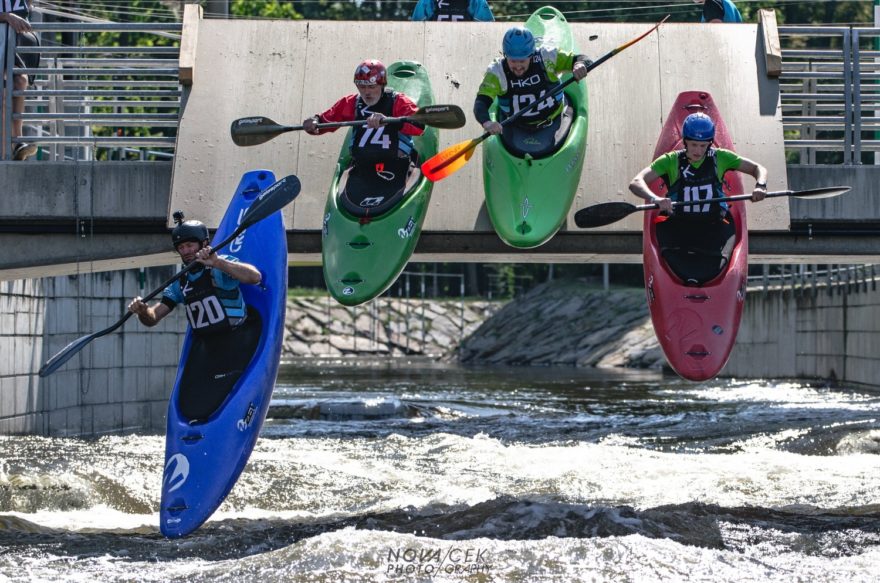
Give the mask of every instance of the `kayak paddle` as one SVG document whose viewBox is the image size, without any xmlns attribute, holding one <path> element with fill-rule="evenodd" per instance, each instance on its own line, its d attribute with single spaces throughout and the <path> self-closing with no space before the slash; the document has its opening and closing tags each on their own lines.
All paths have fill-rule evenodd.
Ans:
<svg viewBox="0 0 880 583">
<path fill-rule="evenodd" d="M 293 126 L 281 125 L 267 117 L 261 116 L 255 116 L 234 120 L 231 125 L 231 136 L 234 143 L 239 146 L 252 146 L 264 143 L 283 133 L 305 129 L 303 125 Z M 399 122 L 413 122 L 443 129 L 456 129 L 462 127 L 466 121 L 465 115 L 461 108 L 455 105 L 430 105 L 419 109 L 411 115 L 402 117 L 389 117 L 384 120 L 384 124 Z M 316 124 L 317 129 L 365 125 L 367 120 L 356 120 L 352 121 L 323 123 Z"/>
<path fill-rule="evenodd" d="M 575 224 L 581 228 L 591 228 L 603 226 L 616 222 L 635 212 L 659 208 L 657 203 L 646 204 L 637 206 L 626 202 L 619 201 L 598 204 L 578 210 L 574 216 Z M 775 191 L 766 193 L 766 198 L 789 196 L 797 198 L 825 198 L 836 197 L 849 191 L 852 187 L 846 186 L 837 186 L 797 191 Z M 698 203 L 716 203 L 749 200 L 752 194 L 742 194 L 702 201 Z M 673 207 L 695 204 L 699 201 L 677 201 L 673 203 Z"/>
<path fill-rule="evenodd" d="M 231 235 L 212 248 L 212 254 L 234 240 L 248 227 L 268 217 L 294 200 L 301 190 L 300 180 L 294 175 L 290 175 L 276 182 L 261 192 L 242 217 L 239 225 Z M 76 339 L 48 360 L 41 368 L 38 373 L 40 377 L 45 377 L 53 373 L 89 343 L 93 340 L 112 332 L 124 324 L 134 314 L 128 310 L 116 323 L 109 327 L 94 333 Z M 142 301 L 148 301 L 160 293 L 182 275 L 191 271 L 201 263 L 198 261 L 192 261 L 145 297 Z"/>
<path fill-rule="evenodd" d="M 421 169 L 424 176 L 435 183 L 453 174 L 466 164 L 473 155 L 476 147 L 491 135 L 485 131 L 480 137 L 462 142 L 449 147 L 440 152 L 422 164 Z M 587 71 L 591 71 L 609 59 L 630 46 L 638 42 L 660 27 L 670 16 L 668 15 L 649 30 L 637 37 L 614 49 L 589 65 Z M 507 125 L 538 106 L 543 100 L 536 100 L 501 122 L 502 126 Z M 554 96 L 576 80 L 573 76 L 569 79 L 556 85 L 548 91 L 548 97 Z"/>
</svg>

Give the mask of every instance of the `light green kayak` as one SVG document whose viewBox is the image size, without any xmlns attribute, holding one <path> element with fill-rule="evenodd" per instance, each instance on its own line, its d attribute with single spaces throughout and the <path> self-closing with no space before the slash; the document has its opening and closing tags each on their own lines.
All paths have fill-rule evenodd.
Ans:
<svg viewBox="0 0 880 583">
<path fill-rule="evenodd" d="M 342 304 L 352 306 L 366 302 L 378 296 L 394 283 L 411 256 L 418 240 L 429 203 L 433 184 L 416 169 L 401 199 L 387 211 L 378 206 L 379 213 L 365 217 L 339 196 L 338 187 L 350 162 L 347 139 L 341 152 L 329 194 L 323 221 L 322 240 L 323 273 L 329 293 Z M 393 62 L 388 68 L 388 86 L 407 95 L 421 108 L 433 104 L 433 96 L 427 72 L 421 64 L 410 61 Z M 428 126 L 423 134 L 413 139 L 422 161 L 438 153 L 438 130 Z M 379 200 L 384 196 L 393 197 L 393 192 L 371 192 Z"/>
<path fill-rule="evenodd" d="M 564 90 L 573 113 L 570 129 L 559 146 L 548 154 L 538 154 L 534 156 L 527 151 L 513 152 L 506 147 L 499 136 L 492 136 L 484 142 L 483 153 L 484 189 L 488 214 L 499 237 L 510 246 L 521 248 L 537 247 L 552 238 L 565 221 L 577 190 L 586 151 L 588 105 L 586 85 L 584 80 L 570 85 Z M 546 45 L 577 53 L 577 47 L 565 17 L 556 8 L 544 7 L 534 12 L 524 25 L 535 34 L 538 46 Z M 497 114 L 495 105 L 492 112 L 493 120 Z M 570 78 L 568 73 L 560 81 Z"/>
</svg>

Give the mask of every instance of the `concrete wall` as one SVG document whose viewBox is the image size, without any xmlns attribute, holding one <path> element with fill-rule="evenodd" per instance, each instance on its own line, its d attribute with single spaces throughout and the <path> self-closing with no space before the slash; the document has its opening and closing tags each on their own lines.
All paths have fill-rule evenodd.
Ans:
<svg viewBox="0 0 880 583">
<path fill-rule="evenodd" d="M 74 339 L 114 324 L 123 313 L 128 299 L 155 287 L 171 275 L 172 267 L 149 269 L 141 288 L 137 270 L 0 282 L 0 434 L 93 435 L 108 432 L 164 432 L 167 403 L 176 370 L 185 323 L 181 310 L 176 310 L 157 327 L 149 330 L 130 320 L 121 330 L 93 341 L 59 371 L 43 380 L 35 374 L 43 362 Z M 857 285 L 749 292 L 738 341 L 723 376 L 745 378 L 818 378 L 880 386 L 880 290 L 872 283 Z M 295 331 L 289 341 L 295 350 L 298 337 Z"/>
<path fill-rule="evenodd" d="M 420 61 L 430 74 L 436 102 L 458 104 L 468 115 L 468 123 L 461 129 L 441 132 L 440 148 L 479 136 L 482 131 L 470 112 L 487 64 L 499 55 L 501 39 L 510 23 L 467 23 L 450 28 L 443 23 L 207 20 L 199 22 L 194 77 L 181 117 L 174 167 L 172 207 L 200 213 L 208 223 L 216 226 L 243 171 L 258 168 L 271 169 L 278 177 L 296 173 L 304 184 L 302 194 L 287 211 L 287 227 L 299 230 L 319 230 L 329 185 L 346 131 L 317 137 L 291 131 L 263 145 L 239 149 L 230 141 L 229 124 L 237 118 L 263 114 L 282 124 L 298 125 L 304 117 L 324 110 L 342 95 L 353 93 L 352 70 L 365 57 L 381 58 L 387 63 L 403 59 Z M 702 26 L 698 24 L 669 23 L 593 71 L 587 79 L 590 113 L 587 156 L 572 212 L 590 204 L 619 199 L 633 202 L 626 186 L 634 175 L 652 160 L 655 143 L 675 98 L 682 91 L 697 90 L 711 92 L 740 154 L 762 162 L 770 171 L 769 187 L 781 190 L 787 185 L 778 80 L 766 75 L 763 44 L 755 24 Z M 460 172 L 436 184 L 424 231 L 492 232 L 483 204 L 481 148 Z M 645 32 L 650 23 L 572 23 L 572 31 L 582 51 L 595 59 Z M 762 204 L 762 212 L 749 215 L 749 229 L 770 230 L 788 228 L 788 203 L 774 198 Z M 609 230 L 640 231 L 641 218 L 634 216 L 616 224 Z"/>
<path fill-rule="evenodd" d="M 795 377 L 829 379 L 880 386 L 880 295 L 875 283 L 866 283 L 794 290 L 749 291 L 737 343 L 723 374 L 734 377 Z"/>
<path fill-rule="evenodd" d="M 45 435 L 92 435 L 105 432 L 164 431 L 167 402 L 176 371 L 185 323 L 180 310 L 176 310 L 154 329 L 147 329 L 130 320 L 118 331 L 94 340 L 53 375 L 41 380 L 36 374 L 43 362 L 76 338 L 110 326 L 121 317 L 130 298 L 143 293 L 137 270 L 0 282 L 0 434 L 25 433 Z M 147 270 L 143 287 L 150 291 L 171 275 L 174 267 Z"/>
<path fill-rule="evenodd" d="M 808 165 L 792 165 L 788 167 L 789 179 L 789 188 L 796 190 L 830 186 L 847 185 L 852 187 L 852 191 L 839 197 L 815 200 L 791 198 L 790 213 L 792 222 L 806 222 L 818 224 L 829 222 L 845 222 L 854 229 L 859 228 L 859 223 L 868 223 L 875 226 L 880 224 L 880 199 L 877 195 L 877 185 L 880 181 L 880 166 Z"/>
</svg>

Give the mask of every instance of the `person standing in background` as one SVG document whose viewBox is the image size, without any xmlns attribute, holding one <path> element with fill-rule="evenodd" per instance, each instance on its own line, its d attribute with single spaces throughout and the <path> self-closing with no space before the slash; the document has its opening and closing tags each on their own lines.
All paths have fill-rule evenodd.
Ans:
<svg viewBox="0 0 880 583">
<path fill-rule="evenodd" d="M 486 0 L 418 0 L 411 18 L 412 21 L 474 21 L 489 22 L 494 21 L 494 16 Z"/>
<path fill-rule="evenodd" d="M 31 47 L 40 45 L 39 41 L 30 24 L 30 8 L 28 0 L 0 0 L 0 23 L 5 23 L 16 32 L 16 47 L 26 46 Z M 15 54 L 15 66 L 19 68 L 38 68 L 40 63 L 40 53 Z M 35 154 L 38 147 L 34 144 L 19 143 L 14 145 L 13 154 L 13 160 L 23 160 Z M 32 81 L 28 75 L 14 75 L 13 81 L 14 91 L 25 91 Z M 25 100 L 23 96 L 13 97 L 12 106 L 13 114 L 23 114 L 25 106 Z M 22 119 L 12 121 L 12 138 L 20 138 L 23 133 L 23 124 Z M 4 101 L 7 96 L 3 95 Z"/>
<path fill-rule="evenodd" d="M 702 14 L 701 21 L 704 22 L 716 23 L 720 22 L 729 23 L 739 23 L 743 22 L 742 16 L 732 0 L 694 0 L 695 3 L 702 5 Z"/>
</svg>

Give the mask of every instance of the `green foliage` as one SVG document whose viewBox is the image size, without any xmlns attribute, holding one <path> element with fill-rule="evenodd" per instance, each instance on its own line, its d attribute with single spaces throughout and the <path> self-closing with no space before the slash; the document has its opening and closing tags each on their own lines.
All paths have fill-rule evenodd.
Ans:
<svg viewBox="0 0 880 583">
<path fill-rule="evenodd" d="M 234 16 L 271 18 L 280 19 L 302 19 L 303 15 L 296 11 L 294 7 L 294 2 L 273 0 L 233 0 L 229 7 L 230 15 Z"/>
</svg>

